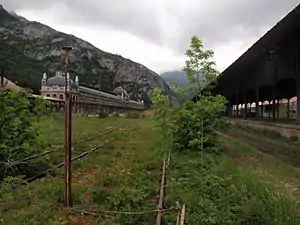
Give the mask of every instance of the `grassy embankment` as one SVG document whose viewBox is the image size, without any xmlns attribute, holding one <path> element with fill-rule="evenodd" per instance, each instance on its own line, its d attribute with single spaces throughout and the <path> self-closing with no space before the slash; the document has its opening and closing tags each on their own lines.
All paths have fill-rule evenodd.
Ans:
<svg viewBox="0 0 300 225">
<path fill-rule="evenodd" d="M 237 163 L 236 158 L 222 154 L 218 156 L 204 154 L 203 163 L 198 153 L 173 153 L 170 166 L 167 170 L 167 177 L 165 207 L 169 207 L 177 201 L 187 205 L 186 224 L 299 224 L 293 201 L 288 198 L 284 189 L 280 188 L 274 180 L 249 168 L 248 164 Z M 74 137 L 80 138 L 101 132 L 106 127 L 113 127 L 122 124 L 136 125 L 138 130 L 109 135 L 118 137 L 117 141 L 89 155 L 84 159 L 73 164 L 73 198 L 74 206 L 88 211 L 97 210 L 141 211 L 155 208 L 159 189 L 161 165 L 163 154 L 160 144 L 161 138 L 158 131 L 154 130 L 154 122 L 148 119 L 108 118 L 103 119 L 74 117 Z M 155 224 L 155 214 L 133 216 L 129 215 L 118 216 L 114 218 L 68 213 L 62 209 L 64 195 L 63 170 L 58 170 L 55 177 L 47 177 L 23 187 L 1 195 L 0 212 L 0 224 L 73 224 Z M 63 142 L 63 120 L 59 117 L 52 120 L 48 118 L 41 120 L 39 124 L 43 129 L 40 138 L 60 146 Z M 248 148 L 230 141 L 224 141 L 225 147 L 235 152 L 249 152 Z M 100 138 L 79 146 L 76 151 L 81 152 L 100 142 L 104 138 Z M 164 217 L 168 222 L 174 224 L 177 216 L 173 213 L 166 213 Z"/>
<path fill-rule="evenodd" d="M 254 171 L 265 179 L 270 180 L 284 192 L 295 201 L 299 209 L 300 189 L 300 153 L 300 144 L 293 139 L 288 139 L 281 136 L 277 133 L 264 130 L 255 129 L 248 127 L 235 125 L 225 132 L 228 137 L 223 137 L 225 152 L 238 163 Z"/>
</svg>

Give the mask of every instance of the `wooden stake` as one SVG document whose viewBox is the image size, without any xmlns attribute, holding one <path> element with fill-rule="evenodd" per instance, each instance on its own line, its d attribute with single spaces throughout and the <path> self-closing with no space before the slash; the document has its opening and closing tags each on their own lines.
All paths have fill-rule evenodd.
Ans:
<svg viewBox="0 0 300 225">
<path fill-rule="evenodd" d="M 180 225 L 184 225 L 185 213 L 185 205 L 183 205 L 181 211 L 180 221 Z"/>
<path fill-rule="evenodd" d="M 179 209 L 177 215 L 176 225 L 179 225 L 180 220 L 181 212 Z"/>
</svg>

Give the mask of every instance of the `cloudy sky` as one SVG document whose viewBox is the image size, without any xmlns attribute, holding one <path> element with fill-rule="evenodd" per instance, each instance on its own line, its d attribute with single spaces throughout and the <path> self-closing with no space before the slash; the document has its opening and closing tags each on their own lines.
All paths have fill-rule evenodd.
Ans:
<svg viewBox="0 0 300 225">
<path fill-rule="evenodd" d="M 6 9 L 14 11 L 30 20 L 34 20 L 48 25 L 55 29 L 74 35 L 88 41 L 100 49 L 126 57 L 139 62 L 159 73 L 175 69 L 180 69 L 184 64 L 184 53 L 189 44 L 189 40 L 192 35 L 196 35 L 202 39 L 206 48 L 214 50 L 218 69 L 222 71 L 234 61 L 258 39 L 298 4 L 300 0 L 0 0 L 0 2 Z"/>
</svg>

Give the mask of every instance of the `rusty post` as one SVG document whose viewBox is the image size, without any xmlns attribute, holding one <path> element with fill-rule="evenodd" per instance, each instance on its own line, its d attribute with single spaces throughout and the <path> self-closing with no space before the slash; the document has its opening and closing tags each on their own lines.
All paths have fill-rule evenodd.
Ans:
<svg viewBox="0 0 300 225">
<path fill-rule="evenodd" d="M 4 85 L 4 71 L 2 68 L 1 73 L 1 86 L 3 89 Z"/>
<path fill-rule="evenodd" d="M 65 159 L 64 163 L 65 169 L 65 207 L 69 208 L 71 205 L 71 145 L 72 141 L 71 136 L 71 126 L 72 120 L 71 122 L 72 108 L 72 98 L 70 95 L 70 88 L 68 91 L 68 76 L 67 78 L 68 70 L 68 55 L 70 50 L 72 50 L 72 47 L 62 47 L 65 52 Z"/>
</svg>

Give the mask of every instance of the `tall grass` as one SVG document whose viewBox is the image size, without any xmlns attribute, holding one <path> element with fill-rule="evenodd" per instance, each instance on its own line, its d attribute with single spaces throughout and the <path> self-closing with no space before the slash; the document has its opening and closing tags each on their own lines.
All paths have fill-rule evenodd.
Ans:
<svg viewBox="0 0 300 225">
<path fill-rule="evenodd" d="M 205 163 L 202 165 L 197 154 L 188 153 L 186 156 L 173 156 L 173 165 L 168 175 L 167 188 L 167 201 L 170 205 L 174 200 L 187 205 L 187 224 L 246 224 L 295 225 L 300 223 L 299 217 L 293 205 L 289 200 L 279 193 L 278 189 L 270 183 L 264 181 L 253 173 L 247 168 L 238 165 L 226 156 L 220 156 L 204 155 Z M 171 216 L 167 218 L 174 223 L 175 219 Z"/>
<path fill-rule="evenodd" d="M 231 125 L 231 128 L 237 130 L 239 130 L 253 134 L 259 135 L 265 137 L 272 139 L 276 139 L 281 141 L 291 143 L 289 144 L 297 143 L 297 137 L 292 137 L 288 138 L 283 136 L 278 132 L 270 130 L 263 128 L 255 128 L 250 126 L 237 124 L 233 124 L 235 125 Z"/>
</svg>

